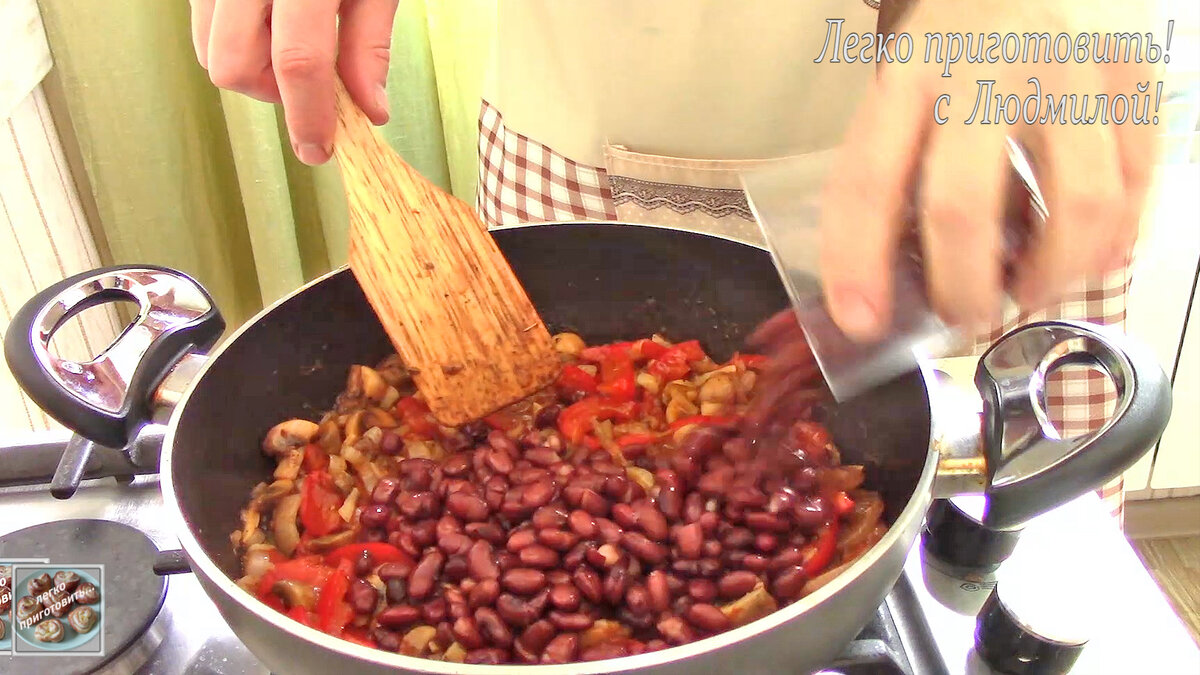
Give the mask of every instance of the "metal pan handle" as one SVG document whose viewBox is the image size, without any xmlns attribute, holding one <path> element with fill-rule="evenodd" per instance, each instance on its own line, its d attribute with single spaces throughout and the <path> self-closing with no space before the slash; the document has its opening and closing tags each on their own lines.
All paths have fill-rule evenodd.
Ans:
<svg viewBox="0 0 1200 675">
<path fill-rule="evenodd" d="M 1096 325 L 1069 321 L 1043 321 L 1020 328 L 1003 337 L 981 357 L 974 379 L 983 401 L 982 442 L 990 477 L 984 524 L 992 529 L 1015 529 L 1032 518 L 1102 485 L 1131 466 L 1160 438 L 1170 417 L 1172 402 L 1171 384 L 1153 354 L 1146 347 L 1113 330 Z M 1102 428 L 1079 437 L 1062 439 L 1050 421 L 1045 384 L 1056 369 L 1071 364 L 1087 364 L 1103 371 L 1114 384 L 1117 394 L 1116 410 Z"/>
<path fill-rule="evenodd" d="M 103 446 L 123 448 L 150 416 L 150 401 L 155 389 L 174 364 L 188 352 L 207 351 L 222 335 L 226 325 L 208 293 L 193 279 L 177 271 L 159 267 L 140 265 L 111 267 L 79 274 L 49 287 L 24 304 L 14 316 L 4 342 L 5 357 L 20 386 L 46 412 L 73 431 Z M 115 301 L 133 301 L 139 307 L 136 319 L 99 355 L 87 362 L 74 362 L 51 354 L 49 344 L 56 330 L 76 314 L 88 308 Z"/>
</svg>

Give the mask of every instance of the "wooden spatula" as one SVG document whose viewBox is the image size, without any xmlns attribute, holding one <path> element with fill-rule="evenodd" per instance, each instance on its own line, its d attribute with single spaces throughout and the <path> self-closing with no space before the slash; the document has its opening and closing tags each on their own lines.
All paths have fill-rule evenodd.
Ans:
<svg viewBox="0 0 1200 675">
<path fill-rule="evenodd" d="M 386 144 L 338 80 L 336 97 L 338 121 L 333 154 L 340 166 L 349 207 L 349 265 L 402 360 L 414 374 L 414 380 L 437 420 L 445 426 L 456 426 L 480 418 L 549 384 L 558 372 L 559 362 L 547 329 L 503 255 L 471 207 L 425 179 Z"/>
</svg>

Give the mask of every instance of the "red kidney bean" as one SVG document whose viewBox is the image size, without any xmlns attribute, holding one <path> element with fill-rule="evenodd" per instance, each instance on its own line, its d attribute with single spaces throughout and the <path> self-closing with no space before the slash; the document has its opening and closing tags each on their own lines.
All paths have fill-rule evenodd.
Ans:
<svg viewBox="0 0 1200 675">
<path fill-rule="evenodd" d="M 556 631 L 553 625 L 547 620 L 543 619 L 535 622 L 530 625 L 524 630 L 516 641 L 519 646 L 539 655 L 554 636 Z"/>
<path fill-rule="evenodd" d="M 585 566 L 580 566 L 575 571 L 572 576 L 575 585 L 585 598 L 594 603 L 599 603 L 603 598 L 603 583 L 598 573 L 594 570 Z"/>
<path fill-rule="evenodd" d="M 678 645 L 687 643 L 693 641 L 695 638 L 694 630 L 680 617 L 668 614 L 660 619 L 656 625 L 660 635 L 670 644 Z"/>
<path fill-rule="evenodd" d="M 579 591 L 571 583 L 556 583 L 551 588 L 549 598 L 549 603 L 556 608 L 565 612 L 573 612 L 578 609 L 581 603 L 581 599 Z"/>
<path fill-rule="evenodd" d="M 801 548 L 797 546 L 790 546 L 783 549 L 770 560 L 769 569 L 777 571 L 794 566 L 801 565 L 804 559 L 804 555 Z"/>
<path fill-rule="evenodd" d="M 596 547 L 588 542 L 581 542 L 571 549 L 563 558 L 563 566 L 566 571 L 572 572 L 585 561 L 587 552 Z"/>
<path fill-rule="evenodd" d="M 742 564 L 745 569 L 755 573 L 764 573 L 769 567 L 769 560 L 762 555 L 754 554 L 747 554 L 743 559 Z"/>
<path fill-rule="evenodd" d="M 530 595 L 542 589 L 546 584 L 545 574 L 540 570 L 529 568 L 515 568 L 504 573 L 501 578 L 501 584 L 506 590 L 523 595 Z"/>
<path fill-rule="evenodd" d="M 731 522 L 740 523 L 744 518 L 744 509 L 732 503 L 726 503 L 721 510 L 721 512 L 727 520 Z"/>
<path fill-rule="evenodd" d="M 698 602 L 705 603 L 710 603 L 717 597 L 717 585 L 708 579 L 698 578 L 688 581 L 688 595 Z"/>
<path fill-rule="evenodd" d="M 686 593 L 686 582 L 678 576 L 667 572 L 665 575 L 669 590 L 672 596 L 676 596 Z"/>
<path fill-rule="evenodd" d="M 705 513 L 705 497 L 701 494 L 697 492 L 692 492 L 687 495 L 684 500 L 682 517 L 685 522 L 695 522 Z"/>
<path fill-rule="evenodd" d="M 545 469 L 534 467 L 517 468 L 508 475 L 514 484 L 528 484 L 539 480 L 551 478 L 550 474 Z"/>
<path fill-rule="evenodd" d="M 560 530 L 544 529 L 538 531 L 536 535 L 537 541 L 543 545 L 556 551 L 563 552 L 570 550 L 579 540 L 579 536 L 571 532 Z"/>
<path fill-rule="evenodd" d="M 772 493 L 766 507 L 767 512 L 774 514 L 784 514 L 790 512 L 796 501 L 796 492 L 792 488 L 784 486 L 778 489 Z"/>
<path fill-rule="evenodd" d="M 610 507 L 610 503 L 596 491 L 589 489 L 584 489 L 579 498 L 578 507 L 595 516 L 604 516 L 608 515 Z"/>
<path fill-rule="evenodd" d="M 701 476 L 697 482 L 696 487 L 703 494 L 709 496 L 718 496 L 724 493 L 729 486 L 734 476 L 735 471 L 733 467 L 724 467 L 709 471 Z"/>
<path fill-rule="evenodd" d="M 413 570 L 415 565 L 411 563 L 398 561 L 396 562 L 388 562 L 380 565 L 376 572 L 380 579 L 386 582 L 395 579 L 405 580 Z"/>
<path fill-rule="evenodd" d="M 463 476 L 469 471 L 471 462 L 471 457 L 468 453 L 462 452 L 457 452 L 447 457 L 442 463 L 441 468 L 444 475 L 450 477 L 459 477 Z"/>
<path fill-rule="evenodd" d="M 668 555 L 668 550 L 663 546 L 652 541 L 643 534 L 636 532 L 626 532 L 621 541 L 625 549 L 644 562 L 651 565 L 656 565 L 662 563 Z"/>
<path fill-rule="evenodd" d="M 359 577 L 364 577 L 370 574 L 374 566 L 374 559 L 368 551 L 363 551 L 363 553 L 354 560 L 353 567 L 354 574 Z"/>
<path fill-rule="evenodd" d="M 790 529 L 788 523 L 779 515 L 761 511 L 754 511 L 745 513 L 745 523 L 750 529 L 761 532 L 786 532 Z"/>
<path fill-rule="evenodd" d="M 423 548 L 434 544 L 437 540 L 437 521 L 432 519 L 428 519 L 412 524 L 407 530 L 412 536 L 417 545 Z"/>
<path fill-rule="evenodd" d="M 578 509 L 576 509 L 569 514 L 568 521 L 570 528 L 579 536 L 585 538 L 590 538 L 595 536 L 597 532 L 597 525 L 595 520 L 588 512 Z"/>
<path fill-rule="evenodd" d="M 393 605 L 386 608 L 376 616 L 376 621 L 383 627 L 395 630 L 402 629 L 416 622 L 422 618 L 422 612 L 417 608 L 410 605 Z"/>
<path fill-rule="evenodd" d="M 517 554 L 521 564 L 529 567 L 547 570 L 555 568 L 559 563 L 560 558 L 558 553 L 547 547 L 540 545 L 535 545 L 524 548 Z"/>
<path fill-rule="evenodd" d="M 700 576 L 708 578 L 715 578 L 719 576 L 724 569 L 719 559 L 713 558 L 704 558 L 697 562 L 697 571 Z"/>
<path fill-rule="evenodd" d="M 451 619 L 456 620 L 465 617 L 470 616 L 471 610 L 465 601 L 453 602 L 447 601 L 448 613 Z"/>
<path fill-rule="evenodd" d="M 621 527 L 627 529 L 633 529 L 637 524 L 637 518 L 631 505 L 623 503 L 617 503 L 612 506 L 611 513 L 611 518 Z"/>
<path fill-rule="evenodd" d="M 649 592 L 645 586 L 638 584 L 634 584 L 629 587 L 625 595 L 625 606 L 629 608 L 632 613 L 639 614 L 646 614 L 652 612 L 653 606 Z"/>
<path fill-rule="evenodd" d="M 519 454 L 520 450 L 515 442 L 502 431 L 498 430 L 492 430 L 487 436 L 487 442 L 494 448 L 515 456 Z"/>
<path fill-rule="evenodd" d="M 707 603 L 698 603 L 689 608 L 685 616 L 688 621 L 701 629 L 710 633 L 716 633 L 726 630 L 731 626 L 731 622 L 719 608 Z"/>
<path fill-rule="evenodd" d="M 608 572 L 605 577 L 603 587 L 604 599 L 613 605 L 619 604 L 624 596 L 629 584 L 629 575 L 625 568 L 618 566 L 614 566 Z"/>
<path fill-rule="evenodd" d="M 408 594 L 415 599 L 424 599 L 432 590 L 446 558 L 439 550 L 432 550 L 423 557 L 412 572 L 408 580 Z"/>
<path fill-rule="evenodd" d="M 389 535 L 387 531 L 379 528 L 365 528 L 364 539 L 365 541 L 375 543 L 388 541 Z"/>
<path fill-rule="evenodd" d="M 454 515 L 466 522 L 480 522 L 486 520 L 489 515 L 489 508 L 487 503 L 479 497 L 462 492 L 458 492 L 449 495 L 446 500 L 446 508 Z"/>
<path fill-rule="evenodd" d="M 578 657 L 580 661 L 594 661 L 618 658 L 631 655 L 635 653 L 629 647 L 627 643 L 620 643 L 608 642 L 585 648 L 580 652 Z"/>
<path fill-rule="evenodd" d="M 415 558 L 420 556 L 421 550 L 410 533 L 404 532 L 391 532 L 388 537 L 389 542 L 401 549 L 409 555 Z"/>
<path fill-rule="evenodd" d="M 561 457 L 554 451 L 544 447 L 540 447 L 526 451 L 523 456 L 527 460 L 533 464 L 540 467 L 548 467 L 556 463 L 561 461 Z"/>
<path fill-rule="evenodd" d="M 495 646 L 504 649 L 510 648 L 513 642 L 513 635 L 511 631 L 501 618 L 497 612 L 489 607 L 480 607 L 474 614 L 475 623 L 479 631 L 485 640 Z"/>
<path fill-rule="evenodd" d="M 452 629 L 455 640 L 466 649 L 470 650 L 482 648 L 484 644 L 484 639 L 477 626 L 475 619 L 471 616 L 463 616 L 455 620 Z"/>
<path fill-rule="evenodd" d="M 437 495 L 429 491 L 422 491 L 410 492 L 404 491 L 397 498 L 397 504 L 402 514 L 413 520 L 429 518 L 438 514 L 439 502 Z"/>
<path fill-rule="evenodd" d="M 556 488 L 552 479 L 544 478 L 524 486 L 522 493 L 521 502 L 525 507 L 535 508 L 544 506 L 553 500 L 555 496 Z"/>
<path fill-rule="evenodd" d="M 530 528 L 525 528 L 512 531 L 509 535 L 506 545 L 507 550 L 514 553 L 518 553 L 521 549 L 534 544 L 537 542 L 537 532 Z"/>
<path fill-rule="evenodd" d="M 726 573 L 717 583 L 717 589 L 719 596 L 725 599 L 737 599 L 750 592 L 758 584 L 758 578 L 753 572 L 741 570 Z"/>
<path fill-rule="evenodd" d="M 466 652 L 463 662 L 466 664 L 479 665 L 498 665 L 507 662 L 510 653 L 507 650 L 499 648 L 482 648 Z"/>
<path fill-rule="evenodd" d="M 671 595 L 666 573 L 660 570 L 655 570 L 648 575 L 646 583 L 647 599 L 650 605 L 655 611 L 660 612 L 666 611 L 669 606 Z"/>
<path fill-rule="evenodd" d="M 371 632 L 371 636 L 379 649 L 391 652 L 395 652 L 399 650 L 401 643 L 401 638 L 397 633 L 383 628 L 377 628 Z"/>
<path fill-rule="evenodd" d="M 469 573 L 469 566 L 466 558 L 460 555 L 455 555 L 448 558 L 442 570 L 442 575 L 450 581 L 459 582 L 466 578 Z"/>
<path fill-rule="evenodd" d="M 722 447 L 722 451 L 725 457 L 730 461 L 737 464 L 754 459 L 754 450 L 747 439 L 740 437 L 735 437 L 725 441 Z"/>
<path fill-rule="evenodd" d="M 684 595 L 675 599 L 672 604 L 670 611 L 678 615 L 684 615 L 689 608 L 695 603 L 695 600 L 688 595 Z"/>
<path fill-rule="evenodd" d="M 369 583 L 362 579 L 358 578 L 353 580 L 347 592 L 347 598 L 353 610 L 359 614 L 370 614 L 375 608 L 378 602 L 379 594 L 376 588 Z"/>
<path fill-rule="evenodd" d="M 559 568 L 560 569 L 549 570 L 546 572 L 547 576 L 547 580 L 551 585 L 563 583 L 570 583 L 571 576 L 569 571 Z"/>
<path fill-rule="evenodd" d="M 748 529 L 743 527 L 734 527 L 725 532 L 720 538 L 723 545 L 728 548 L 737 549 L 745 548 L 751 546 L 754 540 L 754 533 Z"/>
<path fill-rule="evenodd" d="M 648 537 L 657 541 L 665 540 L 669 532 L 669 526 L 664 515 L 649 502 L 644 500 L 638 502 L 634 508 L 637 524 Z"/>
<path fill-rule="evenodd" d="M 384 477 L 377 482 L 371 493 L 371 501 L 376 504 L 387 504 L 393 501 L 399 492 L 400 486 L 399 482 L 396 478 L 388 477 Z"/>
<path fill-rule="evenodd" d="M 496 562 L 501 574 L 510 569 L 516 568 L 519 564 L 519 559 L 517 555 L 506 551 L 501 551 L 496 554 Z"/>
<path fill-rule="evenodd" d="M 712 535 L 721 523 L 719 516 L 715 511 L 706 511 L 695 521 L 699 524 L 706 535 Z"/>
<path fill-rule="evenodd" d="M 385 430 L 380 440 L 380 450 L 386 454 L 391 455 L 397 455 L 402 451 L 404 446 L 402 438 L 398 434 L 391 430 Z"/>
<path fill-rule="evenodd" d="M 448 555 L 460 555 L 466 553 L 472 544 L 472 540 L 464 534 L 452 533 L 438 539 L 438 548 Z"/>
<path fill-rule="evenodd" d="M 501 545 L 505 543 L 505 537 L 503 529 L 497 524 L 489 522 L 468 523 L 464 528 L 467 535 L 478 539 L 482 539 L 494 545 Z"/>
<path fill-rule="evenodd" d="M 622 499 L 626 493 L 628 485 L 630 481 L 623 475 L 610 475 L 605 481 L 603 488 L 604 495 L 611 499 L 618 500 Z"/>
<path fill-rule="evenodd" d="M 422 615 L 426 623 L 431 624 L 436 624 L 445 620 L 448 613 L 448 604 L 445 599 L 440 598 L 434 598 L 424 603 L 421 607 Z"/>
<path fill-rule="evenodd" d="M 777 574 L 771 585 L 772 592 L 776 597 L 787 600 L 794 600 L 798 598 L 807 580 L 807 576 L 802 566 L 793 566 L 784 569 Z"/>
<path fill-rule="evenodd" d="M 555 426 L 559 415 L 562 411 L 562 407 L 556 404 L 551 404 L 540 409 L 534 416 L 534 424 L 539 428 L 546 428 Z"/>
<path fill-rule="evenodd" d="M 792 512 L 793 519 L 797 527 L 806 531 L 814 531 L 829 520 L 831 510 L 827 501 L 819 496 L 809 496 L 803 499 L 797 500 L 793 507 Z"/>
<path fill-rule="evenodd" d="M 614 522 L 606 518 L 596 518 L 595 520 L 598 530 L 600 538 L 607 543 L 614 544 L 620 541 L 623 534 L 622 528 Z"/>
<path fill-rule="evenodd" d="M 445 514 L 436 521 L 435 534 L 438 539 L 445 535 L 461 533 L 463 529 L 462 525 L 453 515 Z"/>
<path fill-rule="evenodd" d="M 487 453 L 486 458 L 487 465 L 495 474 L 507 474 L 513 470 L 515 463 L 513 457 L 505 452 L 498 450 L 493 450 Z"/>
<path fill-rule="evenodd" d="M 533 525 L 537 529 L 554 529 L 566 525 L 567 521 L 567 512 L 560 508 L 555 506 L 544 506 L 535 511 L 531 520 Z"/>
<path fill-rule="evenodd" d="M 544 664 L 562 664 L 571 662 L 575 660 L 578 652 L 579 642 L 579 636 L 573 633 L 562 633 L 553 638 L 547 645 L 539 661 Z"/>
<path fill-rule="evenodd" d="M 583 631 L 591 627 L 594 622 L 594 618 L 584 613 L 568 613 L 555 610 L 551 610 L 547 615 L 548 620 L 558 629 L 566 631 Z"/>
<path fill-rule="evenodd" d="M 693 522 L 679 528 L 676 532 L 676 543 L 679 548 L 680 555 L 688 559 L 699 559 L 702 553 L 703 539 L 703 533 L 702 529 L 698 523 Z"/>
<path fill-rule="evenodd" d="M 710 539 L 705 541 L 702 548 L 702 556 L 710 558 L 719 558 L 723 552 L 723 546 L 719 541 Z"/>
<path fill-rule="evenodd" d="M 483 607 L 492 605 L 500 595 L 500 585 L 498 580 L 494 578 L 487 578 L 478 582 L 472 587 L 467 596 L 468 605 L 472 607 Z"/>
<path fill-rule="evenodd" d="M 508 593 L 503 593 L 497 598 L 495 608 L 500 616 L 509 624 L 515 627 L 524 627 L 529 625 L 538 618 L 538 614 L 528 602 Z"/>
<path fill-rule="evenodd" d="M 754 545 L 756 549 L 765 553 L 770 553 L 777 549 L 779 544 L 778 539 L 773 533 L 761 532 L 756 535 Z"/>
<path fill-rule="evenodd" d="M 677 520 L 681 518 L 683 509 L 683 498 L 677 488 L 668 486 L 662 486 L 657 496 L 656 501 L 658 508 L 667 519 L 672 520 Z"/>
<path fill-rule="evenodd" d="M 466 555 L 467 568 L 471 577 L 477 580 L 494 579 L 498 578 L 500 572 L 498 566 L 493 557 L 493 547 L 486 540 L 476 540 L 469 548 Z"/>
<path fill-rule="evenodd" d="M 546 587 L 528 599 L 528 603 L 532 611 L 539 616 L 545 611 L 549 603 L 550 588 Z"/>
<path fill-rule="evenodd" d="M 369 528 L 385 528 L 391 515 L 391 509 L 385 504 L 376 503 L 364 507 L 360 513 L 359 519 L 363 526 Z"/>
</svg>

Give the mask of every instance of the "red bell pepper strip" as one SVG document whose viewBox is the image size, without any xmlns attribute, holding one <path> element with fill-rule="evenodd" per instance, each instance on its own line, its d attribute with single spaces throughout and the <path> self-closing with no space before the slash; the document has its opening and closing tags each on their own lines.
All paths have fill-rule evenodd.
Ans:
<svg viewBox="0 0 1200 675">
<path fill-rule="evenodd" d="M 373 564 L 378 565 L 397 562 L 406 563 L 411 567 L 416 564 L 407 553 L 397 547 L 385 542 L 364 542 L 344 545 L 335 549 L 326 555 L 325 562 L 329 567 L 337 567 L 343 560 L 353 563 L 363 556 L 364 552 L 369 553 Z"/>
<path fill-rule="evenodd" d="M 374 640 L 370 638 L 366 628 L 362 627 L 352 626 L 346 628 L 341 637 L 346 640 L 354 643 L 360 645 L 373 648 L 377 646 Z"/>
<path fill-rule="evenodd" d="M 632 348 L 633 342 L 615 342 L 607 344 L 584 348 L 580 353 L 580 359 L 587 361 L 597 363 L 601 362 L 606 359 L 612 354 L 620 352 L 628 354 Z"/>
<path fill-rule="evenodd" d="M 578 366 L 573 364 L 565 365 L 555 383 L 560 389 L 568 391 L 581 391 L 589 394 L 597 392 L 597 381 L 596 376 L 589 373 Z"/>
<path fill-rule="evenodd" d="M 600 383 L 597 387 L 600 393 L 613 399 L 622 402 L 632 400 L 636 392 L 635 378 L 636 374 L 632 358 L 627 353 L 613 352 L 600 362 Z"/>
<path fill-rule="evenodd" d="M 309 474 L 304 481 L 299 516 L 307 534 L 318 537 L 331 533 L 343 522 L 338 512 L 343 500 L 326 471 L 317 471 Z"/>
<path fill-rule="evenodd" d="M 493 429 L 507 432 L 519 423 L 516 417 L 508 413 L 502 411 L 485 416 L 482 420 Z"/>
<path fill-rule="evenodd" d="M 674 345 L 663 353 L 647 367 L 647 372 L 658 377 L 662 382 L 667 382 L 685 377 L 691 372 L 690 363 L 702 360 L 706 357 L 697 340 L 693 340 Z"/>
<path fill-rule="evenodd" d="M 592 430 L 593 421 L 613 419 L 620 421 L 628 421 L 637 413 L 637 403 L 633 401 L 620 402 L 597 396 L 591 396 L 583 399 L 569 406 L 558 416 L 558 429 L 569 442 L 580 443 Z"/>
<path fill-rule="evenodd" d="M 658 442 L 661 438 L 660 434 L 644 433 L 633 433 L 623 435 L 615 439 L 618 446 L 622 448 L 635 445 L 649 445 Z"/>
<path fill-rule="evenodd" d="M 438 424 L 430 418 L 428 405 L 423 401 L 412 396 L 407 396 L 398 400 L 395 409 L 400 416 L 408 431 L 408 435 L 415 439 L 429 440 L 436 437 L 439 431 Z"/>
<path fill-rule="evenodd" d="M 633 358 L 637 360 L 655 359 L 661 357 L 669 348 L 649 339 L 639 339 L 633 343 L 631 350 Z"/>
<path fill-rule="evenodd" d="M 848 495 L 845 491 L 838 491 L 833 495 L 832 504 L 835 514 L 840 517 L 848 514 L 854 510 L 855 506 L 855 502 Z"/>
<path fill-rule="evenodd" d="M 268 592 L 256 594 L 259 600 L 273 609 L 282 613 L 287 613 L 287 609 L 283 602 L 282 598 L 268 590 Z"/>
<path fill-rule="evenodd" d="M 320 557 L 315 555 L 295 558 L 278 562 L 261 578 L 256 589 L 257 593 L 260 597 L 271 594 L 275 582 L 281 580 L 294 581 L 316 587 L 322 586 L 332 573 L 332 569 L 322 564 Z"/>
<path fill-rule="evenodd" d="M 304 455 L 302 465 L 306 473 L 312 473 L 317 471 L 321 471 L 327 468 L 329 464 L 329 455 L 319 446 L 315 444 L 307 444 L 304 449 Z"/>
<path fill-rule="evenodd" d="M 808 579 L 815 577 L 831 563 L 835 552 L 839 521 L 835 518 L 827 523 L 818 531 L 816 543 L 810 545 L 809 552 L 801 565 Z"/>
<path fill-rule="evenodd" d="M 679 429 L 689 425 L 712 426 L 729 426 L 737 424 L 739 417 L 731 415 L 694 415 L 678 419 L 667 427 L 667 433 L 671 433 Z"/>
<path fill-rule="evenodd" d="M 319 628 L 312 611 L 298 605 L 286 611 L 287 616 L 307 626 L 315 628 Z"/>
<path fill-rule="evenodd" d="M 603 447 L 599 439 L 593 435 L 587 435 L 582 440 L 582 444 L 589 450 L 599 450 Z"/>
<path fill-rule="evenodd" d="M 697 339 L 684 342 L 678 343 L 673 346 L 670 350 L 678 350 L 682 352 L 689 362 L 700 361 L 706 358 L 706 355 Z"/>
<path fill-rule="evenodd" d="M 579 356 L 582 360 L 599 363 L 615 354 L 624 354 L 636 361 L 658 358 L 669 349 L 649 339 L 640 339 L 630 342 L 618 342 L 592 347 L 585 348 Z"/>
<path fill-rule="evenodd" d="M 340 562 L 337 568 L 331 575 L 328 581 L 321 590 L 316 606 L 317 626 L 322 631 L 335 636 L 340 636 L 345 627 L 353 618 L 354 612 L 345 597 L 349 588 L 352 568 L 352 562 L 345 560 Z"/>
</svg>

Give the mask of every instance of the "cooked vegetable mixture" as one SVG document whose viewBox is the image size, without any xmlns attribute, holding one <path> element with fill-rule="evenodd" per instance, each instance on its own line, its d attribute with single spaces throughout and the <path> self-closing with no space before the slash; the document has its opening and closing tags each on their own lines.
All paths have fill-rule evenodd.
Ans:
<svg viewBox="0 0 1200 675">
<path fill-rule="evenodd" d="M 862 489 L 863 467 L 843 465 L 827 431 L 802 410 L 783 440 L 785 461 L 764 462 L 738 430 L 767 359 L 746 353 L 716 364 L 695 340 L 673 344 L 660 337 L 588 347 L 578 335 L 563 332 L 553 338 L 564 364 L 555 384 L 479 422 L 455 429 L 438 425 L 395 355 L 373 367 L 354 365 L 335 407 L 318 422 L 290 419 L 269 430 L 262 449 L 277 462 L 272 479 L 256 485 L 231 541 L 243 558 L 240 587 L 296 621 L 350 641 L 402 654 L 467 663 L 557 663 L 614 658 L 691 642 L 755 620 L 825 584 L 886 533 L 879 494 Z"/>
</svg>

